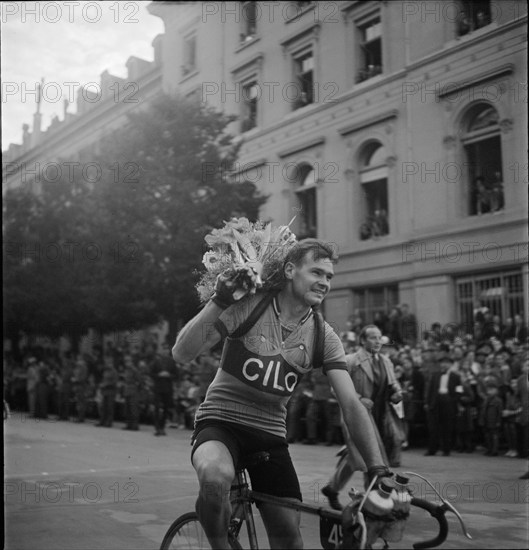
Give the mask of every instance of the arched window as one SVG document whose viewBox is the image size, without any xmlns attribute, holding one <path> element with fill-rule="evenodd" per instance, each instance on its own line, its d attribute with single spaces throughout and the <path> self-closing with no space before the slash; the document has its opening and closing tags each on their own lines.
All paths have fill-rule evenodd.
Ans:
<svg viewBox="0 0 529 550">
<path fill-rule="evenodd" d="M 462 120 L 462 141 L 468 169 L 467 175 L 469 184 L 467 197 L 468 205 L 468 214 L 472 216 L 498 212 L 504 208 L 504 196 L 502 166 L 501 135 L 498 112 L 489 103 L 478 103 L 469 109 Z"/>
<path fill-rule="evenodd" d="M 297 186 L 295 193 L 298 204 L 297 210 L 298 226 L 298 237 L 299 239 L 317 236 L 317 212 L 316 191 L 317 181 L 316 172 L 311 165 L 305 164 L 297 167 Z"/>
<path fill-rule="evenodd" d="M 361 166 L 360 175 L 363 197 L 363 217 L 360 229 L 360 239 L 364 240 L 389 234 L 389 218 L 388 185 L 387 180 L 388 172 L 386 160 L 388 156 L 385 149 L 379 142 L 372 142 L 365 146 L 360 155 L 360 162 Z"/>
</svg>

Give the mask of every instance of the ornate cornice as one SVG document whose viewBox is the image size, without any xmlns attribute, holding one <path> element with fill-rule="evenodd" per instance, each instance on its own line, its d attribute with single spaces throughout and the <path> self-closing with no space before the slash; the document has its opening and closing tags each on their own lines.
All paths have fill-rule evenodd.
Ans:
<svg viewBox="0 0 529 550">
<path fill-rule="evenodd" d="M 229 69 L 230 73 L 234 75 L 252 65 L 255 65 L 257 69 L 260 69 L 264 60 L 265 53 L 261 52 L 257 52 L 257 53 L 233 66 Z"/>
<path fill-rule="evenodd" d="M 374 116 L 367 119 L 350 124 L 337 130 L 342 136 L 355 132 L 366 127 L 392 119 L 398 117 L 399 112 L 397 109 L 393 109 Z"/>
<path fill-rule="evenodd" d="M 475 86 L 478 84 L 495 79 L 501 76 L 514 73 L 515 67 L 513 63 L 508 63 L 496 68 L 495 69 L 480 73 L 463 81 L 455 82 L 440 83 L 439 90 L 437 94 L 438 98 L 443 98 L 453 94 L 455 94 L 467 88 Z"/>
<path fill-rule="evenodd" d="M 322 145 L 325 143 L 325 136 L 319 136 L 309 141 L 298 143 L 287 149 L 283 149 L 277 153 L 280 158 L 284 158 L 300 152 L 304 150 Z"/>
</svg>

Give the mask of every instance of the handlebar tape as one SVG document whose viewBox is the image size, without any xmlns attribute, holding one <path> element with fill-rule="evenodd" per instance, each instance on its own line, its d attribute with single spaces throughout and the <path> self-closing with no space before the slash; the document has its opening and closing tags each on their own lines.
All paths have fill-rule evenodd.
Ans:
<svg viewBox="0 0 529 550">
<path fill-rule="evenodd" d="M 439 531 L 436 537 L 432 539 L 412 544 L 414 549 L 432 548 L 441 545 L 446 540 L 448 533 L 448 524 L 445 515 L 446 510 L 443 507 L 433 503 L 413 496 L 411 502 L 412 505 L 425 510 L 430 513 L 430 515 L 436 519 L 439 525 Z"/>
</svg>

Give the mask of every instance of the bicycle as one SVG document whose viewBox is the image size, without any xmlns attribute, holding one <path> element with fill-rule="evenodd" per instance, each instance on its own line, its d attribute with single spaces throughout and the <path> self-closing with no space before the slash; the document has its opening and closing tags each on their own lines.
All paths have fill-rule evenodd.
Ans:
<svg viewBox="0 0 529 550">
<path fill-rule="evenodd" d="M 394 517 L 371 519 L 367 513 L 362 513 L 362 507 L 368 494 L 375 483 L 375 479 L 364 493 L 350 494 L 351 500 L 342 512 L 323 505 L 290 501 L 251 490 L 247 479 L 246 468 L 269 459 L 268 452 L 261 452 L 245 457 L 236 472 L 236 477 L 231 488 L 232 515 L 229 523 L 228 538 L 231 548 L 242 549 L 239 539 L 244 522 L 248 537 L 249 549 L 258 550 L 258 543 L 252 505 L 258 503 L 269 503 L 277 506 L 296 510 L 320 517 L 320 541 L 323 549 L 354 548 L 370 548 L 378 537 L 377 527 L 373 528 L 377 521 L 383 525 L 395 520 Z M 210 548 L 206 535 L 200 523 L 196 512 L 189 512 L 178 517 L 170 526 L 163 539 L 160 550 L 201 549 Z M 464 534 L 467 538 L 472 539 L 466 528 L 461 516 L 451 503 L 447 502 L 427 479 L 420 475 L 407 471 L 406 475 L 414 475 L 427 482 L 443 503 L 440 505 L 412 496 L 411 505 L 426 511 L 438 522 L 439 530 L 437 536 L 432 539 L 413 544 L 413 548 L 432 548 L 440 545 L 445 541 L 448 534 L 448 523 L 444 514 L 450 510 L 457 516 Z"/>
</svg>

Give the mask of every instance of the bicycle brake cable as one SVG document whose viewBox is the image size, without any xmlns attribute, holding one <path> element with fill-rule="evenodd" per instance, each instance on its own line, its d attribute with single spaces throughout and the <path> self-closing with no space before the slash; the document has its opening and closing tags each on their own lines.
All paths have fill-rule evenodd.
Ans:
<svg viewBox="0 0 529 550">
<path fill-rule="evenodd" d="M 365 492 L 364 496 L 358 508 L 358 513 L 362 510 L 364 504 L 370 492 L 377 481 L 379 477 L 375 475 L 371 481 L 368 487 Z"/>
</svg>

